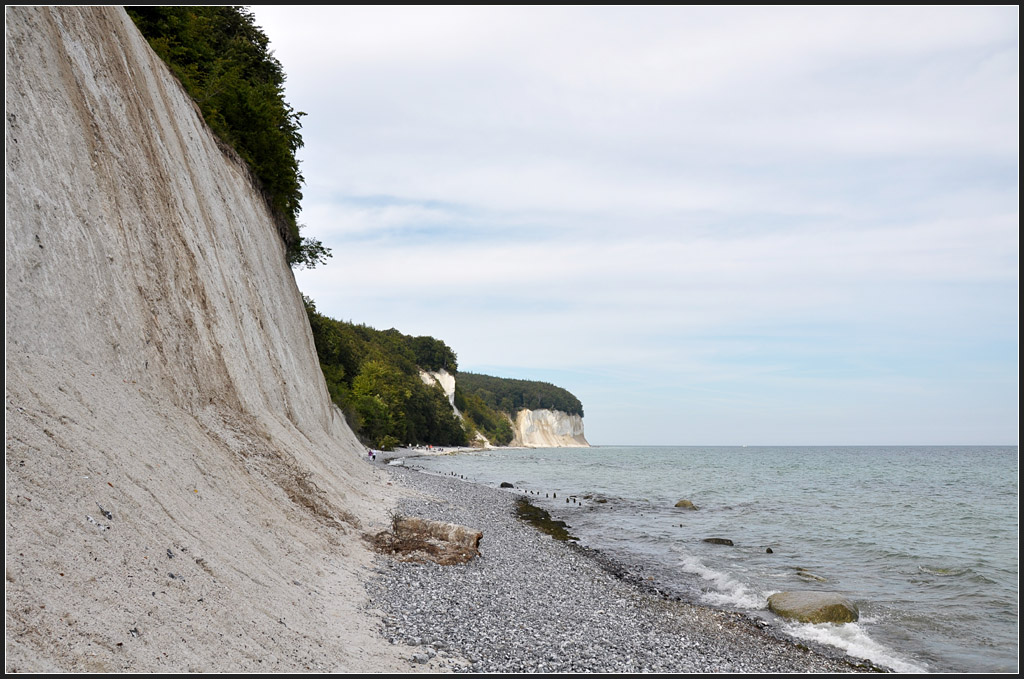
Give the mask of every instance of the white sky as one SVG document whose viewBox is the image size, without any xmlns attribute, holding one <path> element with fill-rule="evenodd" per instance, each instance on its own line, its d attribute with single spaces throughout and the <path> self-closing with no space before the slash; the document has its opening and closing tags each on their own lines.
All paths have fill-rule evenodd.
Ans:
<svg viewBox="0 0 1024 679">
<path fill-rule="evenodd" d="M 296 273 L 299 286 L 330 317 L 441 338 L 457 352 L 461 370 L 553 382 L 574 392 L 584 403 L 587 436 L 593 444 L 1015 444 L 1018 439 L 1019 13 L 1008 7 L 798 8 L 516 8 L 253 7 L 288 77 L 288 99 L 303 117 L 304 233 L 320 238 L 335 254 L 325 267 Z"/>
</svg>

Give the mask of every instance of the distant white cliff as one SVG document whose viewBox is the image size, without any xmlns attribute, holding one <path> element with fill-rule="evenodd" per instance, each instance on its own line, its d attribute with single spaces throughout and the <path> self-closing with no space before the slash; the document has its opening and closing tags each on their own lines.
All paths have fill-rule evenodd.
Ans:
<svg viewBox="0 0 1024 679">
<path fill-rule="evenodd" d="M 439 384 L 457 416 L 461 419 L 462 415 L 454 404 L 455 396 L 455 377 L 444 369 L 430 372 L 421 370 L 420 375 L 421 380 L 427 385 Z"/>
<path fill-rule="evenodd" d="M 513 429 L 514 438 L 507 446 L 532 448 L 549 447 L 586 447 L 590 445 L 585 438 L 582 416 L 569 414 L 558 410 L 539 409 L 535 410 L 523 409 L 518 412 L 515 418 L 508 417 Z M 420 369 L 420 379 L 427 385 L 440 385 L 454 412 L 462 420 L 462 414 L 455 405 L 456 377 L 445 370 L 435 371 L 425 371 Z M 475 436 L 475 445 L 491 448 L 493 444 L 482 434 L 477 432 Z"/>
<path fill-rule="evenodd" d="M 509 447 L 590 447 L 584 436 L 583 418 L 579 415 L 571 415 L 562 411 L 545 409 L 535 410 L 524 409 L 518 412 L 514 424 L 514 438 Z"/>
</svg>

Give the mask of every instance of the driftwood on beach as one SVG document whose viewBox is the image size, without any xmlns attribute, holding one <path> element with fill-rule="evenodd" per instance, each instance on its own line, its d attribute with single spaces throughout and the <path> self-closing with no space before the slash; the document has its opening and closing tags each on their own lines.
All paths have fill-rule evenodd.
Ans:
<svg viewBox="0 0 1024 679">
<path fill-rule="evenodd" d="M 377 551 L 388 555 L 400 561 L 431 562 L 443 565 L 451 565 L 466 562 L 479 554 L 479 546 L 483 536 L 482 532 L 462 525 L 413 517 L 404 517 L 397 515 L 393 519 L 391 529 L 380 532 L 370 538 L 371 543 Z"/>
</svg>

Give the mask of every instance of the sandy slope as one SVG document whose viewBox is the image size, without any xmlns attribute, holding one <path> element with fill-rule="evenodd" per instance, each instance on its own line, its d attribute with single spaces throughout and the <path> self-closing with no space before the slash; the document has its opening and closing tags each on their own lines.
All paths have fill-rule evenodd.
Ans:
<svg viewBox="0 0 1024 679">
<path fill-rule="evenodd" d="M 365 599 L 359 576 L 370 560 L 359 534 L 386 517 L 386 489 L 327 396 L 299 294 L 285 261 L 279 236 L 243 165 L 218 145 L 191 102 L 119 8 L 6 8 L 6 423 L 5 544 L 6 548 L 6 670 L 140 671 L 333 669 L 383 671 L 410 667 L 371 632 L 376 620 L 360 609 Z"/>
</svg>

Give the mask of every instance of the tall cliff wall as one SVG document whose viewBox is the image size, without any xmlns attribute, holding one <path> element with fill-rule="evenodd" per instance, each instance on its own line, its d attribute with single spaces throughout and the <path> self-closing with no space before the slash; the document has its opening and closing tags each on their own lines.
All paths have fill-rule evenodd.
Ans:
<svg viewBox="0 0 1024 679">
<path fill-rule="evenodd" d="M 120 8 L 10 7 L 6 8 L 6 500 L 6 667 L 8 671 L 261 671 L 402 668 L 393 652 L 371 637 L 358 606 L 362 591 L 355 573 L 369 561 L 356 528 L 382 516 L 388 506 L 372 468 L 358 459 L 362 450 L 327 396 L 302 303 L 275 227 L 246 167 L 212 136 L 194 105 Z"/>
<path fill-rule="evenodd" d="M 514 438 L 509 447 L 590 447 L 584 436 L 583 419 L 578 415 L 570 415 L 562 411 L 542 409 L 538 410 L 523 409 L 518 412 L 514 422 Z"/>
</svg>

